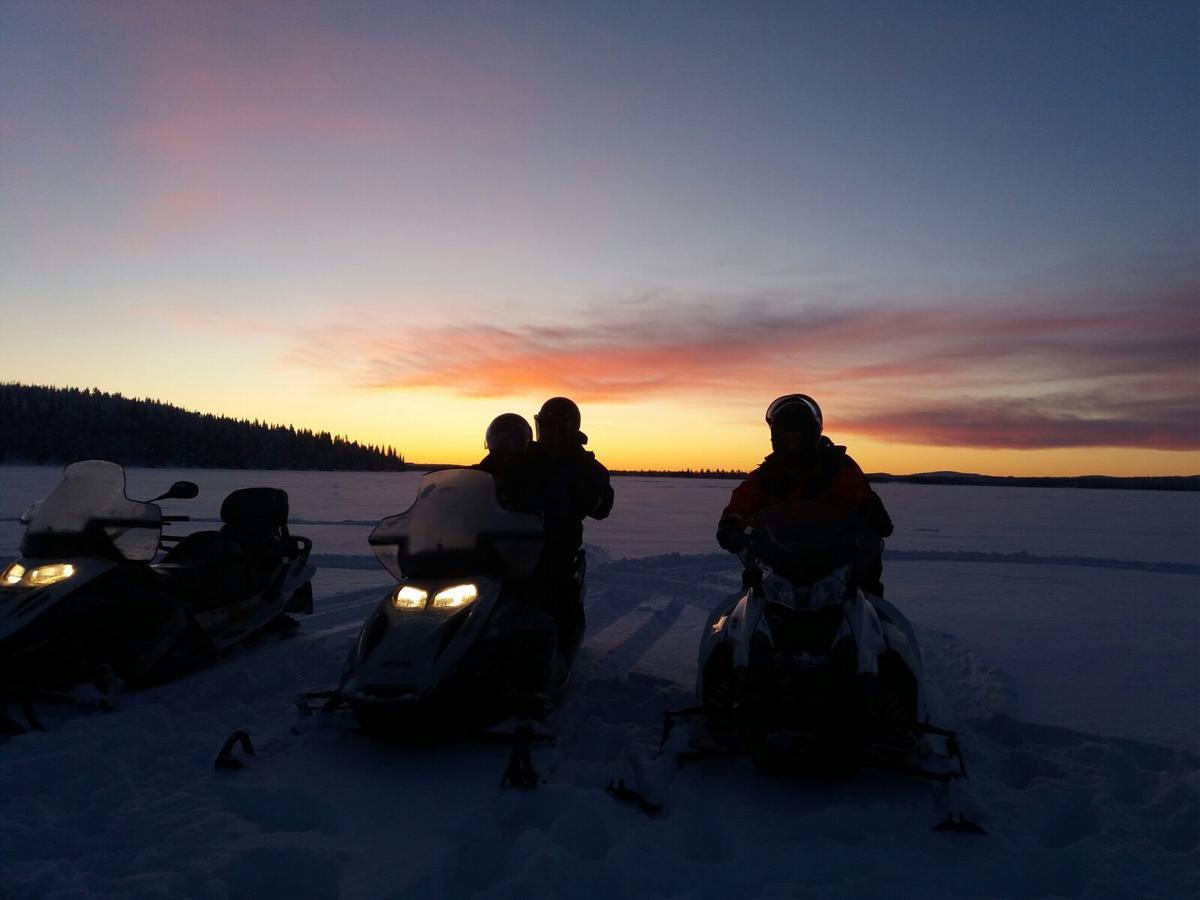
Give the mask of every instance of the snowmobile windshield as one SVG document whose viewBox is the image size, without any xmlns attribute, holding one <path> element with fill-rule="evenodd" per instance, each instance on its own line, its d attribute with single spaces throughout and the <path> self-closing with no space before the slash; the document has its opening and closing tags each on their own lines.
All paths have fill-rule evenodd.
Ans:
<svg viewBox="0 0 1200 900">
<path fill-rule="evenodd" d="M 155 504 L 133 501 L 125 496 L 125 474 L 122 466 L 106 461 L 93 460 L 75 463 L 65 469 L 63 479 L 49 495 L 29 510 L 22 518 L 26 526 L 21 546 L 22 555 L 35 558 L 93 556 L 119 559 L 131 562 L 146 562 L 152 560 L 158 550 L 162 525 L 161 509 Z"/>
<path fill-rule="evenodd" d="M 396 578 L 456 576 L 470 574 L 492 574 L 509 577 L 527 577 L 533 573 L 541 553 L 544 537 L 540 515 L 517 512 L 503 508 L 498 499 L 495 482 L 490 474 L 472 468 L 431 472 L 421 480 L 414 504 L 405 512 L 382 520 L 368 539 L 380 563 Z"/>
<path fill-rule="evenodd" d="M 755 531 L 754 552 L 774 570 L 794 582 L 811 584 L 827 577 L 836 569 L 853 561 L 855 548 L 853 535 L 849 528 L 846 513 L 827 504 L 801 503 L 769 508 L 761 514 Z"/>
<path fill-rule="evenodd" d="M 843 565 L 836 567 L 827 575 L 810 583 L 796 581 L 772 570 L 768 566 L 763 567 L 760 590 L 765 602 L 795 610 L 812 610 L 841 603 L 849 597 L 849 566 Z"/>
</svg>

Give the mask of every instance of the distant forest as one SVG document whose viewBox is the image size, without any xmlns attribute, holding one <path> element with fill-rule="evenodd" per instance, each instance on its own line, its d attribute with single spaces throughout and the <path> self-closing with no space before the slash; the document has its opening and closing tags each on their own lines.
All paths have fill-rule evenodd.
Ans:
<svg viewBox="0 0 1200 900">
<path fill-rule="evenodd" d="M 59 388 L 0 383 L 0 463 L 65 463 L 101 457 L 128 466 L 166 466 L 190 468 L 353 470 L 388 471 L 405 469 L 405 460 L 393 447 L 366 445 L 327 433 L 193 412 L 156 401 L 127 398 L 93 389 Z"/>
</svg>

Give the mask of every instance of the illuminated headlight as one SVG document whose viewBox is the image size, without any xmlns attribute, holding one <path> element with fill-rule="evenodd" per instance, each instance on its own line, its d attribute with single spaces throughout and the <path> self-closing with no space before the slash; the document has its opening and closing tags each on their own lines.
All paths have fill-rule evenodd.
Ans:
<svg viewBox="0 0 1200 900">
<path fill-rule="evenodd" d="M 0 585 L 7 586 L 14 586 L 20 584 L 27 570 L 18 563 L 14 562 L 8 566 L 0 577 Z"/>
<path fill-rule="evenodd" d="M 475 601 L 478 595 L 476 584 L 460 584 L 442 590 L 435 594 L 432 606 L 436 609 L 456 609 L 464 607 Z"/>
<path fill-rule="evenodd" d="M 428 591 L 408 585 L 398 587 L 392 597 L 392 605 L 399 610 L 416 610 L 423 609 L 428 596 Z"/>
<path fill-rule="evenodd" d="M 75 574 L 75 568 L 72 564 L 63 563 L 35 567 L 24 574 L 23 583 L 32 587 L 41 587 L 51 585 L 71 577 Z"/>
</svg>

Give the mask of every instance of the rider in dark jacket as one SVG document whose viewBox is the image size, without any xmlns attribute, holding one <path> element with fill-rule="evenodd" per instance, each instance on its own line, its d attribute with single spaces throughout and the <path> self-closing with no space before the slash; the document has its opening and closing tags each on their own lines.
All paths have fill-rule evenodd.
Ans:
<svg viewBox="0 0 1200 900">
<path fill-rule="evenodd" d="M 718 524 L 717 539 L 721 547 L 736 553 L 748 546 L 746 526 L 757 511 L 770 507 L 793 504 L 800 510 L 805 502 L 824 504 L 845 511 L 859 546 L 859 585 L 866 591 L 882 597 L 882 540 L 893 533 L 893 524 L 879 496 L 871 488 L 858 464 L 840 447 L 822 434 L 823 419 L 819 405 L 807 395 L 796 394 L 778 398 L 768 410 L 767 421 L 770 427 L 773 452 L 733 492 Z"/>
<path fill-rule="evenodd" d="M 505 413 L 495 418 L 488 427 L 485 438 L 485 447 L 489 453 L 474 467 L 492 475 L 497 487 L 498 498 L 504 507 L 518 512 L 542 512 L 541 490 L 536 461 L 531 448 L 533 433 L 528 421 L 516 413 Z"/>
<path fill-rule="evenodd" d="M 556 599 L 560 629 L 570 645 L 584 630 L 584 614 L 574 576 L 576 567 L 584 564 L 582 544 L 584 518 L 604 519 L 612 509 L 614 497 L 607 470 L 584 445 L 588 437 L 580 431 L 580 413 L 576 403 L 564 397 L 555 397 L 545 402 L 535 418 L 537 438 L 531 449 L 539 484 L 540 504 L 546 536 L 544 559 L 549 590 Z"/>
</svg>

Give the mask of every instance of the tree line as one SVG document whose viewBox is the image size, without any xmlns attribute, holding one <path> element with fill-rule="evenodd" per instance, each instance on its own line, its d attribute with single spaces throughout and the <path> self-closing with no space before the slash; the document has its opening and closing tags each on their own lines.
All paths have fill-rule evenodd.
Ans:
<svg viewBox="0 0 1200 900">
<path fill-rule="evenodd" d="M 100 457 L 128 466 L 167 466 L 193 468 L 357 470 L 387 471 L 405 469 L 405 459 L 394 447 L 365 444 L 325 432 L 193 412 L 159 401 L 128 398 L 94 389 L 61 388 L 0 383 L 0 462 L 65 463 Z"/>
</svg>

